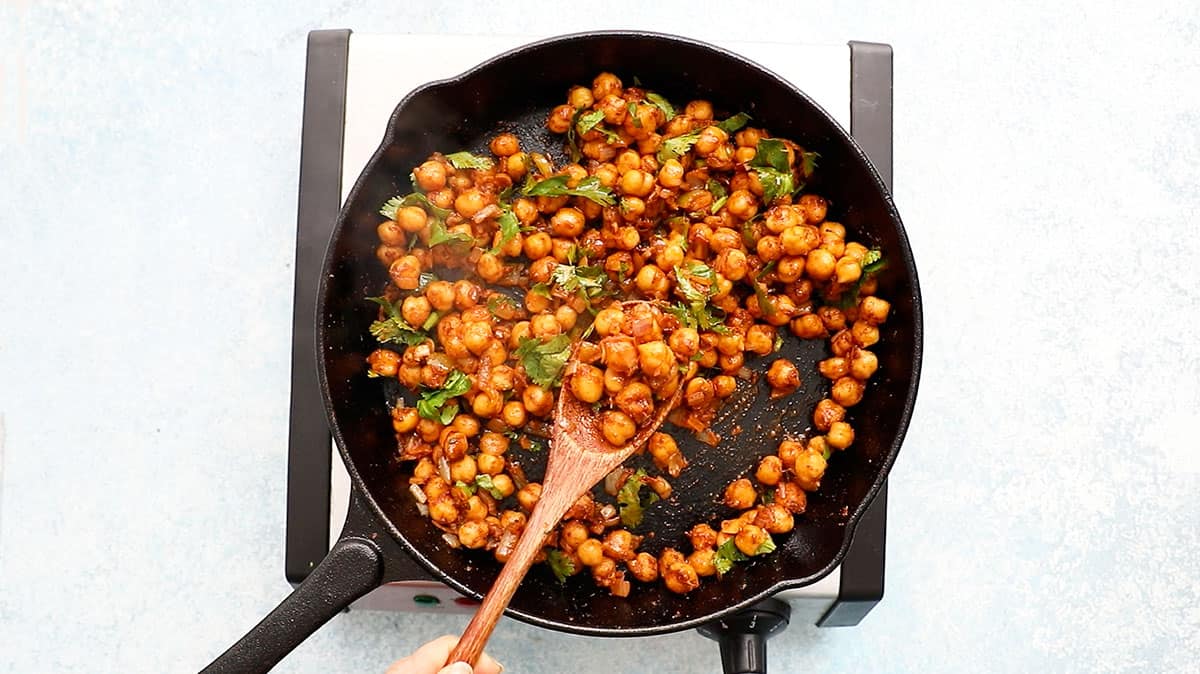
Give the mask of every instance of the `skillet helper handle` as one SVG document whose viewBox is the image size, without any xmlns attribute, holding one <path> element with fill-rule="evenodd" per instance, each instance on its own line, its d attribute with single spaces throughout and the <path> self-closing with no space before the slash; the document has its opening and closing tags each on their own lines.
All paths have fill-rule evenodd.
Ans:
<svg viewBox="0 0 1200 674">
<path fill-rule="evenodd" d="M 787 627 L 790 617 L 791 606 L 779 599 L 769 598 L 731 616 L 699 628 L 701 634 L 718 642 L 720 650 L 724 674 L 767 674 L 767 640 Z"/>
<path fill-rule="evenodd" d="M 243 637 L 203 670 L 200 674 L 265 674 L 309 636 L 356 600 L 379 586 L 384 580 L 384 556 L 378 545 L 367 537 L 353 532 L 361 527 L 365 509 L 356 496 L 351 499 L 350 513 L 342 537 L 303 582 L 269 614 Z"/>
</svg>

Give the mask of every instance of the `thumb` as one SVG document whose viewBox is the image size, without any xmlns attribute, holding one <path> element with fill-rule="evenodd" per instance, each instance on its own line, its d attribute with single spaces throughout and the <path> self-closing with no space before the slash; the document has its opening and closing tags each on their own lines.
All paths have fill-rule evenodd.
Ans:
<svg viewBox="0 0 1200 674">
<path fill-rule="evenodd" d="M 470 664 L 460 661 L 449 665 L 438 671 L 438 674 L 473 674 L 473 668 Z"/>
</svg>

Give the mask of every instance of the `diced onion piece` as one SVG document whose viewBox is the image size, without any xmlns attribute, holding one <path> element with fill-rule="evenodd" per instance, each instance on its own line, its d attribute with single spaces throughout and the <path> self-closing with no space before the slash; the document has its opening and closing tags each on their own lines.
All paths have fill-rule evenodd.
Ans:
<svg viewBox="0 0 1200 674">
<path fill-rule="evenodd" d="M 414 484 L 410 484 L 409 490 L 418 504 L 424 505 L 423 504 L 427 503 L 427 498 L 421 486 Z"/>
<path fill-rule="evenodd" d="M 445 542 L 451 547 L 457 549 L 461 547 L 461 543 L 457 535 L 449 533 L 444 533 L 442 537 Z"/>
</svg>

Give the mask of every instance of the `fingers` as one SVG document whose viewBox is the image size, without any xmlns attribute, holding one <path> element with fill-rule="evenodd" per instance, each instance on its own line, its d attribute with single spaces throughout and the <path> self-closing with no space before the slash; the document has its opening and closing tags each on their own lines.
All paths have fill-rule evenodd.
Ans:
<svg viewBox="0 0 1200 674">
<path fill-rule="evenodd" d="M 454 663 L 459 666 L 456 670 L 453 665 L 443 668 L 447 658 L 458 642 L 458 637 L 451 635 L 445 635 L 423 645 L 407 657 L 392 664 L 386 674 L 460 674 L 499 674 L 504 669 L 498 662 L 486 653 L 482 654 L 474 670 L 469 669 L 469 666 L 463 667 L 466 663 Z"/>
</svg>

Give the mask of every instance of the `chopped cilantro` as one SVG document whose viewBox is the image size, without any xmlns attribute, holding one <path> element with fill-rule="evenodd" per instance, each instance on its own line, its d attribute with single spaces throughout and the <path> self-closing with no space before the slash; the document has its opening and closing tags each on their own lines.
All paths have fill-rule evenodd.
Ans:
<svg viewBox="0 0 1200 674">
<path fill-rule="evenodd" d="M 763 203 L 769 207 L 778 198 L 792 194 L 796 188 L 793 174 L 788 157 L 787 147 L 779 139 L 764 138 L 759 140 L 756 150 L 756 154 L 749 164 L 756 171 L 763 188 Z"/>
<path fill-rule="evenodd" d="M 714 200 L 710 212 L 714 214 L 718 213 L 728 199 L 728 194 L 726 188 L 718 181 L 710 178 L 707 182 L 706 187 L 708 191 L 712 194 Z"/>
<path fill-rule="evenodd" d="M 504 498 L 504 494 L 494 485 L 491 475 L 485 473 L 477 475 L 474 482 L 475 486 L 489 493 L 495 499 L 500 500 Z"/>
<path fill-rule="evenodd" d="M 867 252 L 862 261 L 862 270 L 863 274 L 874 274 L 886 268 L 886 262 L 882 256 L 882 252 L 877 248 L 873 248 Z"/>
<path fill-rule="evenodd" d="M 804 177 L 807 178 L 812 176 L 816 169 L 816 165 L 821 156 L 818 152 L 801 152 L 801 170 Z"/>
<path fill-rule="evenodd" d="M 524 189 L 524 193 L 528 196 L 545 196 L 549 197 L 564 196 L 576 196 L 588 199 L 602 206 L 615 206 L 616 200 L 611 189 L 602 185 L 598 177 L 590 176 L 580 181 L 576 187 L 572 188 L 567 186 L 570 177 L 566 175 L 557 175 L 532 184 Z"/>
<path fill-rule="evenodd" d="M 496 246 L 492 248 L 490 252 L 495 255 L 498 251 L 515 238 L 521 229 L 520 223 L 512 209 L 508 204 L 501 204 L 501 213 L 497 220 L 501 237 Z"/>
<path fill-rule="evenodd" d="M 646 99 L 652 104 L 660 109 L 664 113 L 666 121 L 670 121 L 675 115 L 675 111 L 672 105 L 662 96 L 654 92 L 646 92 Z"/>
<path fill-rule="evenodd" d="M 568 293 L 574 293 L 578 292 L 588 298 L 596 297 L 604 293 L 607 276 L 602 266 L 581 266 L 558 264 L 552 272 L 551 279 L 553 283 Z"/>
<path fill-rule="evenodd" d="M 369 297 L 365 299 L 377 304 L 382 307 L 388 316 L 386 319 L 374 321 L 369 328 L 370 333 L 381 343 L 394 343 L 414 346 L 423 342 L 426 338 L 425 333 L 411 326 L 402 316 L 397 306 L 383 297 Z"/>
<path fill-rule="evenodd" d="M 575 574 L 576 570 L 573 561 L 568 556 L 558 549 L 550 549 L 546 555 L 546 560 L 552 571 L 560 583 L 564 583 L 567 577 Z"/>
<path fill-rule="evenodd" d="M 456 481 L 454 486 L 462 491 L 465 495 L 469 497 L 475 494 L 477 488 L 475 484 L 468 484 L 462 481 Z"/>
<path fill-rule="evenodd" d="M 776 550 L 777 546 L 768 533 L 767 537 L 755 552 L 756 557 L 758 555 L 768 554 Z"/>
<path fill-rule="evenodd" d="M 514 353 L 520 360 L 529 379 L 542 387 L 551 388 L 556 384 L 569 357 L 572 341 L 570 335 L 562 334 L 544 343 L 534 338 L 524 338 Z"/>
<path fill-rule="evenodd" d="M 477 169 L 486 170 L 493 168 L 493 161 L 489 158 L 475 155 L 469 152 L 464 151 L 446 155 L 446 159 L 457 169 Z"/>
<path fill-rule="evenodd" d="M 726 542 L 719 546 L 713 558 L 713 563 L 718 575 L 722 576 L 731 570 L 735 562 L 747 561 L 749 558 L 740 551 L 736 546 L 734 538 L 730 538 Z"/>
<path fill-rule="evenodd" d="M 749 115 L 744 113 L 738 113 L 727 119 L 717 124 L 718 127 L 730 134 L 734 133 L 744 127 L 751 118 Z"/>
<path fill-rule="evenodd" d="M 624 525 L 631 528 L 641 524 L 644 514 L 644 509 L 659 500 L 658 494 L 650 490 L 644 498 L 639 492 L 643 485 L 646 474 L 644 470 L 640 469 L 632 475 L 628 477 L 617 494 L 620 518 Z"/>
<path fill-rule="evenodd" d="M 641 128 L 642 124 L 638 114 L 638 105 L 636 101 L 631 101 L 627 107 L 628 114 L 631 116 L 633 125 L 637 128 Z"/>
<path fill-rule="evenodd" d="M 388 200 L 378 213 L 391 220 L 395 220 L 397 209 L 408 206 L 421 206 L 436 219 L 443 219 L 450 214 L 450 210 L 438 207 L 431 202 L 425 195 L 418 192 L 415 192 L 404 197 L 394 197 Z"/>
<path fill-rule="evenodd" d="M 471 388 L 471 380 L 467 375 L 455 369 L 447 377 L 441 388 L 423 392 L 416 406 L 420 417 L 439 421 L 444 425 L 448 425 L 458 413 L 459 405 L 455 402 L 449 402 L 454 398 L 464 394 Z"/>
<path fill-rule="evenodd" d="M 700 135 L 699 131 L 664 139 L 657 153 L 657 159 L 662 163 L 672 159 L 678 159 L 688 152 L 698 140 Z"/>
</svg>

